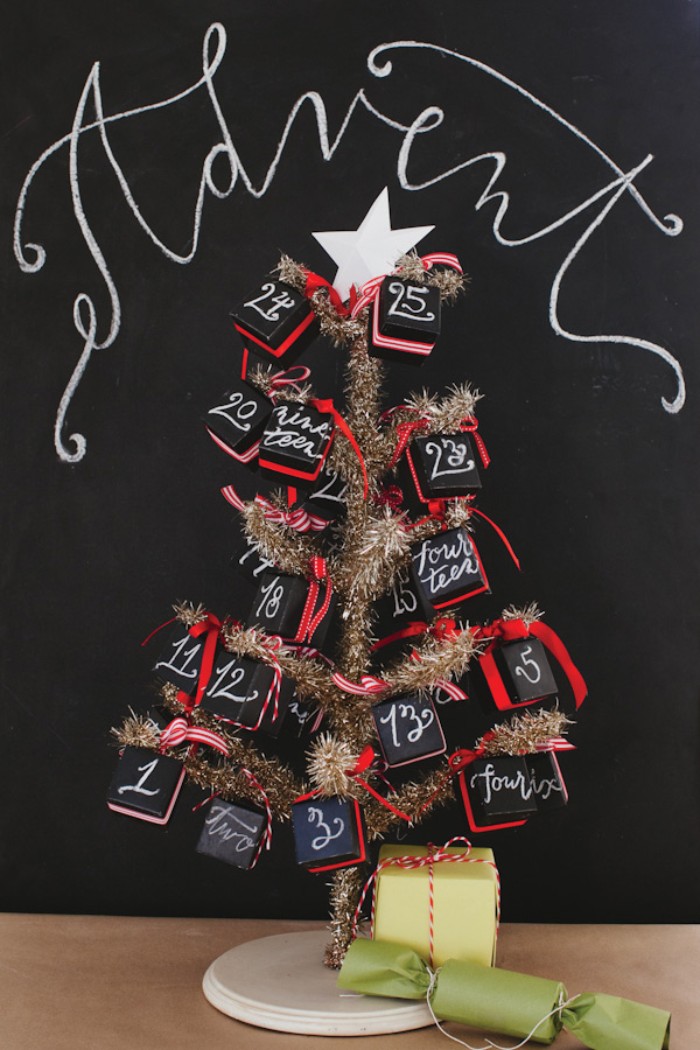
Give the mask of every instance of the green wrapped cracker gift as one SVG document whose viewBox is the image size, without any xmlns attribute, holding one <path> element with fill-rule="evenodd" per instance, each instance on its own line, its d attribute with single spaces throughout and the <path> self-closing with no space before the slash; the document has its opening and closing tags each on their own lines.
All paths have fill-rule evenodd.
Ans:
<svg viewBox="0 0 700 1050">
<path fill-rule="evenodd" d="M 448 960 L 434 973 L 417 953 L 401 945 L 375 940 L 357 939 L 349 948 L 338 979 L 339 987 L 364 994 L 416 1000 L 427 999 L 436 1019 L 460 1022 L 470 1027 L 550 1045 L 563 1027 L 592 1050 L 667 1050 L 670 1036 L 670 1014 L 660 1009 L 610 995 L 586 993 L 570 998 L 560 982 L 458 960 Z"/>
</svg>

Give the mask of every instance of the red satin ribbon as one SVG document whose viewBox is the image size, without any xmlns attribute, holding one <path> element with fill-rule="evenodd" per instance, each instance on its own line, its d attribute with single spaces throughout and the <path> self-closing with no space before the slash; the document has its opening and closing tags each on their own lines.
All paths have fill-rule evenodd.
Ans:
<svg viewBox="0 0 700 1050">
<path fill-rule="evenodd" d="M 431 423 L 428 417 L 422 417 L 417 419 L 403 422 L 398 424 L 396 429 L 397 439 L 397 443 L 387 469 L 392 469 L 400 459 L 413 436 L 416 432 L 423 429 Z"/>
<path fill-rule="evenodd" d="M 556 633 L 547 625 L 538 620 L 528 625 L 521 619 L 496 619 L 488 626 L 471 628 L 476 640 L 489 639 L 489 644 L 484 653 L 479 656 L 479 662 L 497 707 L 501 711 L 510 710 L 536 701 L 513 702 L 507 692 L 495 660 L 495 653 L 500 643 L 536 637 L 558 662 L 567 678 L 573 692 L 576 709 L 580 707 L 587 695 L 587 686 L 564 644 Z"/>
<path fill-rule="evenodd" d="M 312 399 L 309 403 L 320 412 L 330 414 L 334 420 L 335 424 L 341 431 L 349 442 L 358 459 L 362 473 L 364 485 L 363 494 L 365 500 L 368 494 L 368 479 L 365 462 L 360 448 L 346 421 L 335 407 L 332 399 Z"/>
<path fill-rule="evenodd" d="M 487 522 L 495 532 L 507 550 L 513 562 L 520 572 L 521 568 L 520 562 L 514 551 L 511 544 L 503 530 L 488 516 L 482 511 L 474 506 L 470 506 L 470 514 L 477 515 Z M 449 503 L 447 499 L 436 499 L 428 501 L 427 506 L 429 517 L 445 520 Z M 427 519 L 421 519 L 421 521 L 415 522 L 412 527 L 414 528 Z M 470 502 L 473 497 L 469 496 L 464 498 L 463 502 Z"/>
<path fill-rule="evenodd" d="M 178 693 L 177 698 L 188 711 L 199 705 L 212 673 L 217 642 L 222 623 L 214 614 L 207 612 L 205 617 L 187 629 L 192 638 L 197 638 L 206 631 L 207 633 L 194 701 L 190 695 L 181 690 Z M 157 633 L 180 618 L 175 616 L 156 627 L 141 643 L 142 647 L 146 646 Z"/>
<path fill-rule="evenodd" d="M 354 284 L 351 288 L 350 293 L 349 306 L 345 306 L 338 292 L 333 285 L 320 275 L 307 270 L 306 275 L 306 284 L 304 290 L 304 295 L 310 300 L 317 290 L 325 290 L 331 303 L 338 314 L 342 317 L 349 317 L 357 299 L 357 292 Z"/>
<path fill-rule="evenodd" d="M 393 642 L 406 638 L 414 637 L 424 633 L 429 632 L 439 639 L 451 637 L 460 632 L 455 620 L 443 616 L 435 622 L 432 626 L 424 621 L 411 621 L 405 627 L 374 643 L 371 647 L 372 652 L 376 651 Z"/>
<path fill-rule="evenodd" d="M 354 780 L 379 802 L 384 807 L 400 818 L 411 824 L 412 819 L 409 815 L 400 810 L 379 793 L 364 779 L 359 775 L 370 769 L 376 757 L 375 753 L 371 745 L 367 745 L 363 750 L 352 768 L 345 771 L 347 776 Z M 317 788 L 298 797 L 293 801 L 298 802 L 306 801 L 321 796 L 321 790 Z M 325 869 L 312 869 L 316 871 Z"/>
</svg>

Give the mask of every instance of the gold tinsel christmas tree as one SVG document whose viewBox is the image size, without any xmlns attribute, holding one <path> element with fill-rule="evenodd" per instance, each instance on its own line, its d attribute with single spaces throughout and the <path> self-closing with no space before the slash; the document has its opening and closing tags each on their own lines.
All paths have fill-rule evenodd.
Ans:
<svg viewBox="0 0 700 1050">
<path fill-rule="evenodd" d="M 276 633 L 251 614 L 246 627 L 233 618 L 221 622 L 201 607 L 178 605 L 175 626 L 183 633 L 175 648 L 182 659 L 199 645 L 197 673 L 190 689 L 163 671 L 162 702 L 173 718 L 167 726 L 133 713 L 114 732 L 119 745 L 135 759 L 131 773 L 118 774 L 110 791 L 110 805 L 127 813 L 136 808 L 135 787 L 145 796 L 154 765 L 142 760 L 146 751 L 172 761 L 222 805 L 245 803 L 261 816 L 250 830 L 248 867 L 257 860 L 273 821 L 287 821 L 303 799 L 315 828 L 332 826 L 324 806 L 330 799 L 353 805 L 363 846 L 355 855 L 309 868 L 332 871 L 330 939 L 325 959 L 329 966 L 338 967 L 350 941 L 369 845 L 405 823 L 417 825 L 454 796 L 455 773 L 477 757 L 520 756 L 548 748 L 566 731 L 568 720 L 556 705 L 506 717 L 467 751 L 450 754 L 445 746 L 408 762 L 417 772 L 395 789 L 390 782 L 392 762 L 387 756 L 375 714 L 380 703 L 396 745 L 420 738 L 424 727 L 438 718 L 429 698 L 441 688 L 459 699 L 457 684 L 475 657 L 498 648 L 499 631 L 450 618 L 466 596 L 423 604 L 423 612 L 404 633 L 393 657 L 377 664 L 377 605 L 410 570 L 425 542 L 448 533 L 469 538 L 476 510 L 472 492 L 428 500 L 416 511 L 403 498 L 394 474 L 417 439 L 432 438 L 446 455 L 457 436 L 469 433 L 476 441 L 475 408 L 479 395 L 466 384 L 452 386 L 442 398 L 423 392 L 390 409 L 381 402 L 386 365 L 372 345 L 382 286 L 394 280 L 390 295 L 413 295 L 406 309 L 424 310 L 428 292 L 441 303 L 454 303 L 466 281 L 450 256 L 419 257 L 413 253 L 400 257 L 393 270 L 342 302 L 334 287 L 285 256 L 255 303 L 267 297 L 266 313 L 274 314 L 273 289 L 282 310 L 301 300 L 314 325 L 346 358 L 343 411 L 314 392 L 305 368 L 288 369 L 286 361 L 248 366 L 246 382 L 278 411 L 285 404 L 293 422 L 303 405 L 330 419 L 334 434 L 322 468 L 343 481 L 344 514 L 329 523 L 290 503 L 283 490 L 245 502 L 231 488 L 227 497 L 238 507 L 247 538 L 280 575 L 301 581 L 306 591 L 305 610 L 331 622 L 331 648 L 315 649 L 313 630 Z M 315 726 L 304 744 L 304 776 L 257 747 L 260 736 L 280 716 L 286 701 L 279 683 L 292 683 L 296 701 L 305 708 Z M 263 665 L 273 676 L 251 721 L 229 717 L 211 701 L 213 675 Z M 507 610 L 498 622 L 503 638 L 527 639 L 540 621 L 537 609 Z M 263 458 L 269 422 L 258 447 L 240 459 Z M 163 824 L 170 811 L 145 817 Z M 420 702 L 429 703 L 430 716 L 422 716 Z M 394 336 L 394 352 L 400 352 L 402 338 Z M 260 339 L 247 345 L 265 353 Z M 287 468 L 277 461 L 281 481 Z"/>
</svg>

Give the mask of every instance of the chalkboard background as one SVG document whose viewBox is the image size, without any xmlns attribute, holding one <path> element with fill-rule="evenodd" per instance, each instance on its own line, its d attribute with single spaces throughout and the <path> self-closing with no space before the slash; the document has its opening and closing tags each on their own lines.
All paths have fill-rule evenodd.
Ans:
<svg viewBox="0 0 700 1050">
<path fill-rule="evenodd" d="M 482 538 L 495 594 L 472 601 L 468 614 L 485 618 L 512 601 L 536 598 L 587 676 L 591 692 L 572 735 L 578 750 L 564 758 L 570 807 L 492 839 L 503 875 L 507 920 L 698 922 L 698 728 L 700 647 L 698 353 L 698 55 L 700 7 L 685 0 L 564 3 L 546 0 L 320 3 L 118 0 L 108 5 L 68 0 L 5 6 L 3 44 L 3 405 L 4 484 L 0 906 L 7 910 L 157 914 L 324 916 L 325 882 L 294 867 L 288 828 L 252 874 L 239 872 L 194 853 L 200 818 L 184 800 L 166 830 L 108 813 L 104 797 L 115 759 L 108 727 L 151 700 L 153 654 L 138 644 L 178 598 L 204 602 L 218 613 L 245 613 L 253 591 L 230 562 L 242 545 L 235 514 L 218 492 L 233 480 L 250 494 L 253 480 L 212 446 L 199 420 L 237 368 L 238 346 L 227 315 L 232 303 L 275 263 L 281 249 L 332 277 L 335 269 L 310 232 L 355 228 L 381 189 L 389 186 L 394 227 L 435 223 L 421 249 L 455 251 L 473 278 L 468 297 L 448 313 L 434 358 L 421 371 L 392 367 L 389 404 L 423 383 L 437 389 L 467 377 L 488 395 L 479 414 L 493 460 L 481 505 L 506 528 L 526 567 L 520 578 L 491 538 Z M 28 191 L 21 240 L 45 247 L 44 268 L 23 273 L 11 249 L 11 227 L 23 181 L 37 157 L 71 130 L 83 87 L 96 60 L 105 117 L 173 98 L 201 78 L 204 33 L 217 20 L 226 29 L 227 48 L 212 78 L 221 120 L 205 85 L 172 103 L 107 125 L 107 143 L 126 180 L 120 185 L 97 127 L 76 138 L 73 197 L 67 141 L 40 167 Z M 89 295 L 97 316 L 97 342 L 108 340 L 113 314 L 98 262 L 110 273 L 122 311 L 110 346 L 93 352 L 58 431 L 64 460 L 77 452 L 71 434 L 85 435 L 85 454 L 73 463 L 61 460 L 53 443 L 56 411 L 84 346 L 71 316 L 76 295 Z M 231 164 L 219 156 L 213 175 L 224 197 L 205 193 L 196 251 L 192 229 L 204 157 L 221 138 L 223 121 L 244 173 L 227 196 Z M 276 165 L 273 159 L 288 116 L 305 91 L 319 92 L 332 143 L 360 89 L 375 112 L 360 101 L 329 160 L 322 156 L 312 105 L 304 102 Z M 415 136 L 400 183 L 401 131 L 429 106 L 444 110 L 442 124 Z M 506 212 L 496 238 L 493 225 L 504 197 L 478 204 L 494 173 L 493 157 L 446 175 L 469 159 L 498 151 L 506 162 L 492 190 L 510 194 Z M 324 397 L 340 379 L 340 355 L 319 343 L 310 355 Z M 420 833 L 439 841 L 467 827 L 456 803 Z M 435 45 L 387 50 L 393 69 L 381 78 L 366 65 L 373 48 L 399 40 Z M 624 341 L 578 342 L 557 333 L 548 312 L 554 282 L 560 328 L 579 335 L 621 335 Z M 654 158 L 631 181 L 650 211 L 627 189 L 610 207 L 618 174 L 634 170 L 651 153 Z M 462 707 L 467 744 L 484 725 L 476 707 Z M 149 228 L 185 265 L 167 256 L 135 219 L 126 186 Z M 76 217 L 80 210 L 103 256 L 91 255 Z M 679 374 L 688 386 L 685 406 L 668 412 L 661 399 L 679 406 Z M 600 198 L 562 224 L 546 228 L 600 192 Z M 86 101 L 83 125 L 95 120 L 95 92 Z M 669 237 L 671 212 L 683 219 L 684 232 Z"/>
</svg>

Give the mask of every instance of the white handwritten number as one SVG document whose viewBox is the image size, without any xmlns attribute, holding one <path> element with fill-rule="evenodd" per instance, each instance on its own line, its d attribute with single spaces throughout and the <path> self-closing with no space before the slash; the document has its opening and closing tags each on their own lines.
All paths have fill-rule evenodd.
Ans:
<svg viewBox="0 0 700 1050">
<path fill-rule="evenodd" d="M 317 852 L 326 848 L 329 843 L 343 834 L 345 827 L 345 822 L 339 817 L 332 818 L 332 822 L 336 830 L 331 832 L 331 826 L 322 819 L 324 815 L 321 808 L 311 807 L 308 812 L 308 822 L 314 826 L 322 833 L 311 840 L 311 848 Z"/>
<path fill-rule="evenodd" d="M 435 313 L 426 310 L 426 300 L 420 297 L 429 295 L 429 289 L 410 285 L 405 285 L 400 282 L 390 282 L 388 289 L 395 297 L 388 310 L 388 316 L 428 323 L 435 320 Z"/>
<path fill-rule="evenodd" d="M 214 78 L 223 60 L 227 44 L 225 28 L 214 22 L 206 31 L 202 51 L 202 77 L 171 96 L 131 109 L 105 114 L 100 78 L 100 62 L 94 63 L 81 92 L 70 131 L 48 146 L 32 165 L 25 178 L 16 206 L 13 243 L 16 260 L 23 273 L 38 273 L 45 265 L 47 254 L 42 244 L 25 240 L 23 227 L 34 180 L 48 160 L 67 147 L 69 155 L 68 173 L 74 217 L 106 290 L 109 303 L 108 325 L 99 325 L 96 298 L 80 290 L 73 302 L 73 323 L 82 341 L 81 352 L 60 399 L 54 426 L 54 445 L 61 461 L 75 464 L 85 456 L 87 444 L 83 434 L 76 432 L 65 438 L 66 416 L 94 352 L 113 346 L 121 328 L 121 304 L 118 289 L 85 207 L 81 189 L 80 148 L 82 136 L 97 134 L 126 203 L 143 232 L 167 259 L 184 266 L 190 263 L 198 251 L 206 194 L 224 201 L 240 182 L 250 197 L 261 199 L 271 186 L 300 110 L 312 106 L 321 156 L 326 163 L 332 160 L 358 106 L 402 138 L 397 160 L 397 177 L 403 190 L 420 191 L 480 164 L 493 166 L 486 185 L 473 207 L 477 211 L 496 202 L 492 233 L 501 247 L 516 248 L 547 237 L 593 208 L 593 216 L 560 265 L 550 287 L 549 322 L 553 332 L 568 341 L 582 343 L 614 343 L 642 349 L 658 356 L 673 370 L 677 389 L 673 399 L 661 398 L 664 410 L 677 414 L 685 402 L 685 381 L 680 362 L 663 346 L 636 336 L 599 334 L 582 335 L 566 328 L 558 315 L 561 285 L 581 251 L 621 198 L 627 198 L 666 237 L 680 234 L 684 225 L 676 214 L 657 215 L 634 182 L 653 159 L 651 154 L 626 171 L 580 129 L 517 82 L 477 59 L 428 42 L 399 40 L 380 44 L 369 53 L 367 64 L 371 76 L 387 78 L 394 68 L 385 53 L 398 50 L 430 52 L 469 66 L 512 91 L 595 154 L 612 175 L 612 179 L 545 226 L 519 238 L 508 238 L 501 229 L 512 204 L 509 192 L 497 187 L 507 162 L 507 154 L 500 150 L 487 151 L 446 169 L 421 182 L 411 182 L 407 171 L 415 144 L 444 123 L 444 111 L 434 104 L 423 109 L 409 125 L 396 120 L 374 106 L 362 88 L 353 95 L 334 138 L 329 133 L 326 107 L 319 93 L 309 90 L 298 97 L 291 108 L 261 183 L 255 186 L 233 140 L 216 93 Z M 187 243 L 187 250 L 180 253 L 162 240 L 146 219 L 108 138 L 111 125 L 173 106 L 203 90 L 207 93 L 219 133 L 203 161 L 189 237 L 178 232 L 178 243 Z M 433 145 L 431 158 L 440 157 Z M 85 119 L 91 111 L 95 119 Z"/>
<path fill-rule="evenodd" d="M 160 789 L 146 789 L 143 786 L 158 764 L 157 758 L 143 766 L 137 767 L 137 772 L 144 773 L 135 785 L 125 785 L 118 788 L 118 793 L 121 795 L 126 792 L 130 792 L 150 796 L 154 796 L 160 793 Z"/>
<path fill-rule="evenodd" d="M 392 705 L 386 715 L 379 719 L 380 724 L 389 725 L 391 729 L 392 742 L 395 748 L 400 749 L 404 740 L 400 739 L 399 729 L 404 733 L 407 741 L 415 744 L 434 721 L 434 713 L 430 708 L 425 708 L 419 713 L 412 704 L 399 703 Z M 397 725 L 397 715 L 402 721 L 401 725 Z M 408 727 L 403 723 L 407 721 Z"/>
<path fill-rule="evenodd" d="M 229 400 L 224 404 L 211 409 L 209 414 L 220 415 L 238 429 L 245 433 L 250 430 L 251 424 L 247 421 L 255 414 L 257 406 L 254 400 L 244 400 L 244 395 L 240 392 L 234 392 L 229 396 Z"/>
<path fill-rule="evenodd" d="M 430 479 L 432 481 L 444 476 L 464 473 L 475 470 L 475 463 L 473 459 L 467 459 L 467 448 L 464 442 L 457 442 L 449 438 L 443 437 L 436 441 L 430 441 L 426 443 L 425 450 L 428 455 L 434 458 Z M 446 464 L 441 468 L 443 456 Z"/>
<path fill-rule="evenodd" d="M 228 699 L 236 703 L 243 703 L 248 700 L 252 702 L 260 695 L 257 690 L 252 691 L 250 695 L 231 692 L 235 687 L 240 685 L 245 676 L 245 669 L 239 666 L 231 674 L 227 682 L 226 677 L 237 662 L 235 658 L 224 666 L 214 671 L 216 682 L 207 690 L 207 694 L 213 699 L 221 697 Z"/>
<path fill-rule="evenodd" d="M 279 577 L 274 577 L 267 585 L 261 588 L 262 599 L 255 612 L 255 616 L 261 616 L 265 619 L 270 620 L 274 619 L 278 614 L 282 597 L 284 593 L 284 585 L 279 582 Z"/>
<path fill-rule="evenodd" d="M 274 282 L 268 282 L 262 286 L 262 290 L 263 294 L 254 299 L 247 301 L 244 305 L 255 310 L 268 322 L 276 322 L 280 320 L 280 309 L 288 310 L 294 306 L 294 300 L 284 292 L 274 296 L 274 293 L 277 287 Z M 263 309 L 259 304 L 271 298 L 271 302 L 267 309 Z"/>
<path fill-rule="evenodd" d="M 524 677 L 530 683 L 534 685 L 540 681 L 542 674 L 541 669 L 536 661 L 530 658 L 534 648 L 531 645 L 524 648 L 519 656 L 523 666 L 516 666 L 515 671 L 515 675 Z M 532 677 L 526 668 L 533 668 Z"/>
<path fill-rule="evenodd" d="M 183 649 L 191 639 L 187 636 L 174 644 L 174 652 L 169 661 L 159 661 L 155 666 L 155 670 L 160 667 L 171 670 L 181 675 L 186 678 L 196 679 L 198 672 L 197 667 L 189 667 L 201 648 L 201 643 L 197 643 L 183 653 Z M 182 661 L 178 666 L 177 661 L 180 656 L 185 656 Z"/>
<path fill-rule="evenodd" d="M 335 502 L 341 504 L 344 502 L 344 497 L 348 487 L 347 482 L 342 483 L 339 491 L 336 495 L 332 492 L 333 486 L 337 484 L 339 480 L 339 476 L 337 472 L 329 469 L 326 484 L 319 488 L 314 490 L 311 499 L 317 500 L 322 498 L 330 502 Z"/>
<path fill-rule="evenodd" d="M 411 590 L 408 584 L 408 578 L 407 574 L 401 574 L 392 588 L 392 594 L 394 605 L 394 618 L 398 617 L 405 613 L 412 613 L 416 611 L 417 607 L 417 597 Z"/>
</svg>

